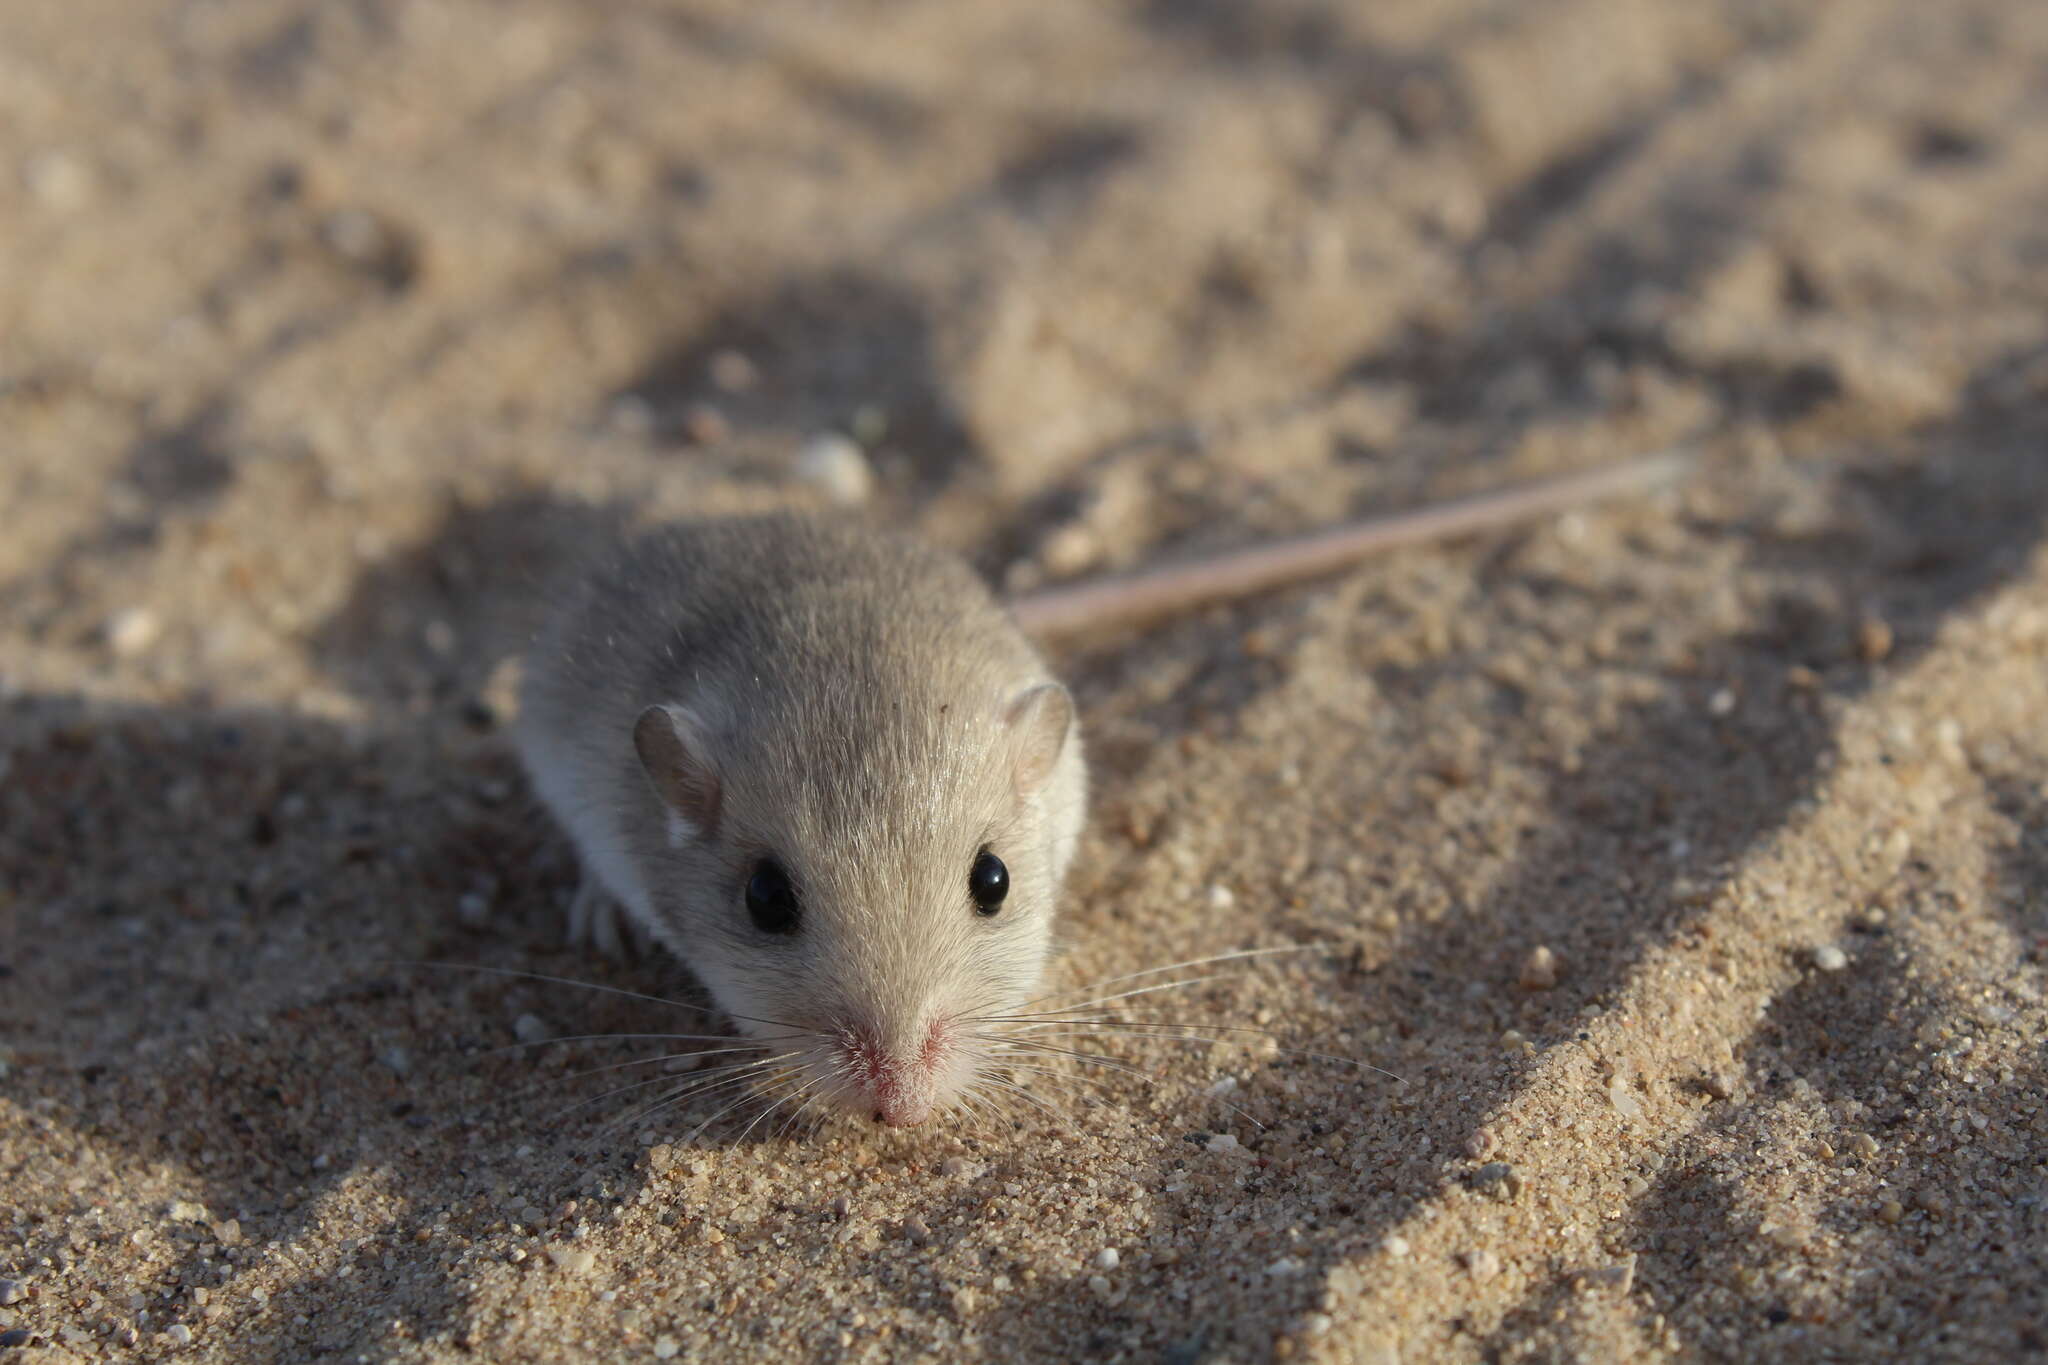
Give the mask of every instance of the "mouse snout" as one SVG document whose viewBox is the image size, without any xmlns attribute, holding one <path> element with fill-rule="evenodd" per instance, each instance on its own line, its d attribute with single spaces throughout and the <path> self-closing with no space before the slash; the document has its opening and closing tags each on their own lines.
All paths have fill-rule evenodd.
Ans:
<svg viewBox="0 0 2048 1365">
<path fill-rule="evenodd" d="M 942 1021 L 935 1021 L 898 1042 L 868 1030 L 854 1029 L 843 1032 L 844 1064 L 855 1094 L 851 1102 L 865 1109 L 875 1122 L 892 1127 L 910 1127 L 927 1121 L 937 1104 L 938 1079 L 948 1052 L 947 1031 Z"/>
</svg>

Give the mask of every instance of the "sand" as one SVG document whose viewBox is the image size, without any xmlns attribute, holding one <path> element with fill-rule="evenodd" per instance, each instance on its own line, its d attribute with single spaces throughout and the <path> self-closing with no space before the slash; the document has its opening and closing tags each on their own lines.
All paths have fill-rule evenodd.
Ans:
<svg viewBox="0 0 2048 1365">
<path fill-rule="evenodd" d="M 239 3 L 11 0 L 0 34 L 0 1336 L 27 1360 L 1249 1360 L 2018 1359 L 2048 1347 L 2048 910 L 2048 7 L 2028 4 L 1211 0 L 722 4 L 489 0 Z M 1335 580 L 1059 648 L 1090 733 L 1099 794 L 1063 913 L 1063 987 L 1211 954 L 1299 945 L 1158 997 L 1157 1017 L 1250 1030 L 1204 1040 L 1082 1039 L 1120 1064 L 1035 1078 L 1031 1102 L 897 1134 L 652 1102 L 684 1081 L 659 1040 L 521 1046 L 576 1034 L 702 1032 L 695 994 L 684 968 L 560 947 L 573 866 L 508 757 L 504 674 L 540 577 L 591 538 L 640 521 L 870 495 L 855 515 L 918 527 L 1014 590 L 1594 465 L 1695 438 L 1706 458 L 1687 487 L 1368 564 Z"/>
</svg>

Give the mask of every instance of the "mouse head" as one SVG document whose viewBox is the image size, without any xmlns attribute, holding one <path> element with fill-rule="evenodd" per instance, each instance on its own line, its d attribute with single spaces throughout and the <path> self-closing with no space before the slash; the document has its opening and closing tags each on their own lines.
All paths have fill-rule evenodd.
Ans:
<svg viewBox="0 0 2048 1365">
<path fill-rule="evenodd" d="M 898 685 L 890 695 L 851 676 L 810 692 L 797 705 L 778 692 L 650 707 L 637 720 L 634 745 L 661 810 L 665 838 L 652 895 L 661 928 L 744 1032 L 768 1045 L 773 1094 L 896 1126 L 916 1124 L 970 1091 L 1000 1052 L 1000 1021 L 1034 997 L 1048 954 L 1058 886 L 1081 826 L 1084 779 L 1072 698 L 1058 682 Z"/>
</svg>

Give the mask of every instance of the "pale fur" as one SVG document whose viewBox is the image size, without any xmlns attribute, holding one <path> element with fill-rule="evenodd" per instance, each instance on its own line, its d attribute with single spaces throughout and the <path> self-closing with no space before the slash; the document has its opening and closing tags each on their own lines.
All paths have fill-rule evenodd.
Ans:
<svg viewBox="0 0 2048 1365">
<path fill-rule="evenodd" d="M 934 1019 L 960 1021 L 1011 1010 L 1037 993 L 1059 889 L 1083 822 L 1086 780 L 1077 723 L 1071 725 L 1048 778 L 1024 800 L 1014 786 L 1020 739 L 1006 720 L 1017 698 L 1051 674 L 974 573 L 954 558 L 905 538 L 786 515 L 678 525 L 603 556 L 564 599 L 527 660 L 515 739 L 535 789 L 573 839 L 584 864 L 646 933 L 686 960 L 743 1031 L 766 1037 L 801 1029 L 830 1037 L 863 1030 L 892 1055 L 917 1051 Z M 699 725 L 722 791 L 708 835 L 665 808 L 632 742 L 637 716 L 653 705 L 683 707 Z M 744 881 L 761 856 L 780 859 L 802 892 L 803 931 L 784 939 L 760 934 L 744 910 Z M 952 1028 L 942 1065 L 915 1079 L 934 1107 L 945 1104 L 983 1063 L 970 1026 Z M 968 893 L 968 870 L 985 844 L 1008 864 L 1011 891 L 996 917 L 977 916 Z M 816 1097 L 855 1109 L 869 1097 L 831 1046 L 810 1055 Z"/>
</svg>

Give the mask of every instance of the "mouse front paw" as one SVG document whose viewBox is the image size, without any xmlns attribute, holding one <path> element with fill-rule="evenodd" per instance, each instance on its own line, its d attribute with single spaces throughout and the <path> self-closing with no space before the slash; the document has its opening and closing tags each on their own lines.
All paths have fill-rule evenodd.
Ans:
<svg viewBox="0 0 2048 1365">
<path fill-rule="evenodd" d="M 652 943 L 645 930 L 595 878 L 585 873 L 568 910 L 566 942 L 572 947 L 591 946 L 606 957 L 622 961 L 646 952 Z"/>
</svg>

